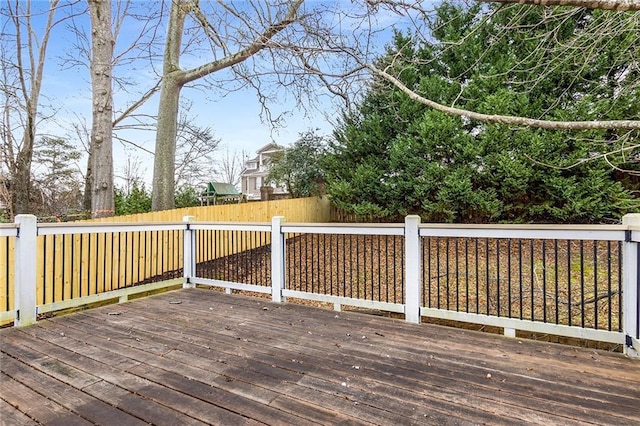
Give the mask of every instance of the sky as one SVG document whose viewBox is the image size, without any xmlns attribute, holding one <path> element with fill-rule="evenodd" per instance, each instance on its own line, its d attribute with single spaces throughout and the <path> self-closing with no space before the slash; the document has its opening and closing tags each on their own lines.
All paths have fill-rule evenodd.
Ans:
<svg viewBox="0 0 640 426">
<path fill-rule="evenodd" d="M 282 127 L 274 128 L 262 122 L 260 117 L 261 107 L 255 91 L 247 88 L 221 96 L 207 87 L 182 89 L 182 99 L 191 103 L 190 115 L 199 126 L 212 128 L 215 137 L 220 140 L 220 157 L 226 152 L 242 152 L 252 157 L 259 148 L 271 142 L 286 146 L 292 144 L 302 132 L 313 129 L 320 135 L 330 135 L 334 127 L 335 119 L 339 114 L 327 97 L 322 98 L 317 109 L 303 110 L 298 108 L 285 90 L 277 94 L 278 101 L 270 105 L 273 113 L 287 112 Z M 40 122 L 37 134 L 61 137 L 77 141 L 72 128 L 72 123 L 85 122 L 89 129 L 91 124 L 91 84 L 86 66 L 69 67 L 68 57 L 78 57 L 78 40 L 65 22 L 53 29 L 49 44 L 42 87 L 41 111 L 53 118 Z M 116 177 L 124 175 L 124 166 L 129 159 L 140 162 L 139 170 L 144 181 L 151 185 L 154 158 L 144 150 L 154 151 L 155 133 L 150 131 L 120 131 L 120 135 L 135 142 L 141 149 L 114 141 L 114 169 Z M 114 107 L 116 111 L 122 110 L 158 80 L 148 61 L 137 61 L 126 68 L 119 68 L 116 73 L 129 79 L 131 86 L 125 91 L 114 85 Z M 145 27 L 142 21 L 129 19 L 125 24 L 116 44 L 116 55 L 131 44 L 131 40 Z M 183 68 L 201 64 L 210 60 L 205 52 L 180 59 Z M 157 113 L 159 95 L 155 94 L 139 111 L 153 116 Z M 84 15 L 75 19 L 75 24 L 88 30 L 89 26 L 88 16 Z M 41 31 L 46 15 L 35 15 L 34 24 L 36 31 Z M 163 42 L 165 30 L 163 21 L 157 21 L 155 29 Z M 45 12 L 49 2 L 35 1 L 34 8 Z M 149 7 L 149 2 L 133 2 L 139 11 Z M 79 168 L 84 171 L 86 160 Z"/>
</svg>

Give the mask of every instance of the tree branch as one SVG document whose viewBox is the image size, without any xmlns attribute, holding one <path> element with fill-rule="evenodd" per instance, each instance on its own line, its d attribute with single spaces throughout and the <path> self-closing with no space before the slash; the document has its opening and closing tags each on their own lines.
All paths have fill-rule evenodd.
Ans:
<svg viewBox="0 0 640 426">
<path fill-rule="evenodd" d="M 297 20 L 297 13 L 304 0 L 296 0 L 289 8 L 284 19 L 270 26 L 255 40 L 250 45 L 230 56 L 224 58 L 220 60 L 211 62 L 180 74 L 177 78 L 183 85 L 215 72 L 242 62 L 266 47 L 271 39 L 278 33 Z"/>
<path fill-rule="evenodd" d="M 573 164 L 566 166 L 559 166 L 543 162 L 532 157 L 528 153 L 523 153 L 524 156 L 532 162 L 542 166 L 559 170 L 569 170 L 582 164 L 602 158 L 608 163 L 610 167 L 621 172 L 633 175 L 640 176 L 640 171 L 622 169 L 612 164 L 608 157 L 610 155 L 640 148 L 640 144 L 627 147 L 586 158 L 583 158 Z"/>
<path fill-rule="evenodd" d="M 598 9 L 622 11 L 636 11 L 640 10 L 640 2 L 637 0 L 478 0 L 481 2 L 492 3 L 515 4 L 520 4 L 536 6 L 566 6 L 583 7 L 593 9 Z"/>
<path fill-rule="evenodd" d="M 421 103 L 429 107 L 447 114 L 465 117 L 487 123 L 511 125 L 518 125 L 544 129 L 561 130 L 584 130 L 607 129 L 619 129 L 640 130 L 640 120 L 606 120 L 584 121 L 557 121 L 534 119 L 525 117 L 490 114 L 485 114 L 458 108 L 446 106 L 422 96 L 413 91 L 403 84 L 400 80 L 384 71 L 370 64 L 365 64 L 366 68 L 378 76 L 393 84 L 403 92 L 411 99 Z"/>
<path fill-rule="evenodd" d="M 138 100 L 121 113 L 119 116 L 114 119 L 113 124 L 114 127 L 127 117 L 134 111 L 142 105 L 158 91 L 160 87 L 161 81 L 159 79 L 155 86 L 150 89 Z"/>
</svg>

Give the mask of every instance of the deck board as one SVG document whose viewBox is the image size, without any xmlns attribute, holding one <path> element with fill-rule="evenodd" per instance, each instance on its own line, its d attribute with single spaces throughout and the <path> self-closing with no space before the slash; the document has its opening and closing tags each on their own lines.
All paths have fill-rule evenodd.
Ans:
<svg viewBox="0 0 640 426">
<path fill-rule="evenodd" d="M 24 329 L 1 329 L 0 423 L 5 424 L 114 424 L 152 423 L 157 424 L 364 424 L 640 424 L 640 361 L 601 351 L 517 339 L 427 324 L 414 325 L 398 320 L 351 312 L 338 312 L 292 304 L 274 304 L 267 300 L 198 289 L 180 290 L 46 320 Z"/>
</svg>

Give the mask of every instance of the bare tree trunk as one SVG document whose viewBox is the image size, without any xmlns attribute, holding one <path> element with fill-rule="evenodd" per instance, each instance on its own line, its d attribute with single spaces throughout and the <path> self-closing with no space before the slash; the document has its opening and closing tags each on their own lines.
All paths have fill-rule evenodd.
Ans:
<svg viewBox="0 0 640 426">
<path fill-rule="evenodd" d="M 88 158 L 85 179 L 84 185 L 83 204 L 83 210 L 86 212 L 92 212 L 93 186 L 93 163 L 94 159 L 93 150 L 90 143 L 88 154 Z"/>
<path fill-rule="evenodd" d="M 31 175 L 31 167 L 33 155 L 33 149 L 35 142 L 35 115 L 38 108 L 28 106 L 27 121 L 23 135 L 22 148 L 18 153 L 16 159 L 15 168 L 12 174 L 12 209 L 15 214 L 30 213 Z"/>
<path fill-rule="evenodd" d="M 158 112 L 156 142 L 154 163 L 153 182 L 152 210 L 157 211 L 171 209 L 175 207 L 175 159 L 178 109 L 180 93 L 182 86 L 169 75 L 163 79 L 160 97 L 160 108 Z"/>
<path fill-rule="evenodd" d="M 152 194 L 152 211 L 172 209 L 175 205 L 175 157 L 178 113 L 180 92 L 184 83 L 178 81 L 177 77 L 183 75 L 184 71 L 180 70 L 179 65 L 180 51 L 186 11 L 184 2 L 178 0 L 172 2 L 163 62 L 163 78 L 161 88 L 157 122 Z"/>
<path fill-rule="evenodd" d="M 91 19 L 92 33 L 92 57 L 91 66 L 93 109 L 93 118 L 90 148 L 91 164 L 91 176 L 88 172 L 87 179 L 91 179 L 93 191 L 91 198 L 91 214 L 93 218 L 114 216 L 113 160 L 112 145 L 113 121 L 112 77 L 112 65 L 114 41 L 111 29 L 111 2 L 107 0 L 88 0 Z"/>
</svg>

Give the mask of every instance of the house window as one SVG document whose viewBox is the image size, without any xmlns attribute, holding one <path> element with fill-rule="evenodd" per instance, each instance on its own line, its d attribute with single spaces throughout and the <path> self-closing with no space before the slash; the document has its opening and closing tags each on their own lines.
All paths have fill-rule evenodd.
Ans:
<svg viewBox="0 0 640 426">
<path fill-rule="evenodd" d="M 250 178 L 248 179 L 249 191 L 254 191 L 257 189 L 256 182 L 256 178 Z"/>
</svg>

